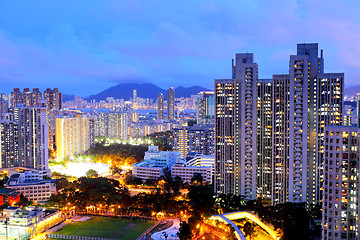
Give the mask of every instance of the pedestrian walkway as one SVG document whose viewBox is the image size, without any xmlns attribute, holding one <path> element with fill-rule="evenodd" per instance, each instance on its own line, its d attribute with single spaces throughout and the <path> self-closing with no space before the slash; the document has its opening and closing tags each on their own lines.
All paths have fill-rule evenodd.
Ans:
<svg viewBox="0 0 360 240">
<path fill-rule="evenodd" d="M 151 237 L 154 240 L 179 240 L 179 238 L 177 235 L 178 232 L 180 227 L 180 221 L 178 220 L 173 220 L 173 225 L 169 228 L 159 232 L 153 234 Z"/>
</svg>

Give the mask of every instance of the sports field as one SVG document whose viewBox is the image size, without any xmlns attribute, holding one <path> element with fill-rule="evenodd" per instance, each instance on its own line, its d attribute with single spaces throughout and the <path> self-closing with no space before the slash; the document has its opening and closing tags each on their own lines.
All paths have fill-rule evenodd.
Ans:
<svg viewBox="0 0 360 240">
<path fill-rule="evenodd" d="M 117 219 L 98 217 L 93 217 L 92 219 L 85 221 L 81 221 L 69 224 L 63 227 L 60 231 L 56 232 L 56 234 L 93 237 L 98 237 L 118 239 L 125 240 L 133 240 L 140 236 L 144 232 L 155 223 L 151 221 L 128 220 L 122 219 Z"/>
</svg>

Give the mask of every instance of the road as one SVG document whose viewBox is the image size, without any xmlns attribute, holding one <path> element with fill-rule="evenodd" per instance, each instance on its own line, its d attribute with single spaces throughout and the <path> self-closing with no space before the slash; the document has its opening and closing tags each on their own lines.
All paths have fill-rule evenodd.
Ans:
<svg viewBox="0 0 360 240">
<path fill-rule="evenodd" d="M 143 193 L 154 193 L 156 192 L 156 188 L 135 188 L 129 187 L 128 189 L 130 193 L 131 196 L 138 195 L 136 194 Z M 183 194 L 187 194 L 188 193 L 188 189 L 181 189 L 180 192 L 183 196 Z"/>
</svg>

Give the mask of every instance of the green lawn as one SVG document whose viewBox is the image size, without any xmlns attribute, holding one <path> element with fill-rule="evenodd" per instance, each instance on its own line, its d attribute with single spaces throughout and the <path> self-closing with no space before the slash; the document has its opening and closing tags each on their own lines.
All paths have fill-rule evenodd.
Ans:
<svg viewBox="0 0 360 240">
<path fill-rule="evenodd" d="M 111 238 L 115 239 L 128 240 L 133 240 L 140 236 L 144 232 L 151 226 L 155 223 L 151 221 L 128 220 L 122 219 L 115 219 L 99 217 L 94 217 L 91 219 L 86 221 L 80 222 L 71 223 L 65 226 L 58 232 L 55 234 L 72 235 L 79 236 L 98 237 Z"/>
</svg>

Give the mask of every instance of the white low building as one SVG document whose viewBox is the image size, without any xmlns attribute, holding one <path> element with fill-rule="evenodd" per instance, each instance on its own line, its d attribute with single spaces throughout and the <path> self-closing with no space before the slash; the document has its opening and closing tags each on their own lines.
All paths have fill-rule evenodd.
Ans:
<svg viewBox="0 0 360 240">
<path fill-rule="evenodd" d="M 47 179 L 43 179 L 43 175 L 41 172 L 34 170 L 27 170 L 23 171 L 20 171 L 11 175 L 7 183 L 7 187 L 11 189 L 15 189 L 24 195 L 28 200 L 36 202 L 41 202 L 46 201 L 50 198 L 51 194 L 55 194 L 56 190 L 55 180 Z"/>
<path fill-rule="evenodd" d="M 166 151 L 159 151 L 158 146 L 149 146 L 148 150 L 149 151 L 145 152 L 144 161 L 132 165 L 132 173 L 134 177 L 140 178 L 144 180 L 149 179 L 158 179 L 163 173 L 163 169 L 167 167 L 170 169 L 177 161 L 180 161 L 181 154 L 180 152 Z"/>
<path fill-rule="evenodd" d="M 142 178 L 142 180 L 151 179 L 157 179 L 161 177 L 164 172 L 164 168 L 168 167 L 171 172 L 173 178 L 177 176 L 181 177 L 184 182 L 190 183 L 195 173 L 201 174 L 204 183 L 211 184 L 213 175 L 214 168 L 214 164 L 215 160 L 213 155 L 205 155 L 194 153 L 189 153 L 186 157 L 182 159 L 180 158 L 181 154 L 180 152 L 163 151 L 159 151 L 157 146 L 149 146 L 148 150 L 145 154 L 144 161 L 134 164 L 133 163 L 132 173 L 134 177 Z"/>
<path fill-rule="evenodd" d="M 212 183 L 212 179 L 214 168 L 214 164 L 215 160 L 213 155 L 204 155 L 198 154 L 191 158 L 185 162 L 175 164 L 171 169 L 171 174 L 174 179 L 177 176 L 181 177 L 181 178 L 184 182 L 191 183 L 191 179 L 192 179 L 195 173 L 197 173 L 201 174 L 204 183 L 210 184 Z"/>
<path fill-rule="evenodd" d="M 134 177 L 136 177 L 140 178 L 144 180 L 149 179 L 156 179 L 160 178 L 161 175 L 163 175 L 163 167 L 151 165 L 151 164 L 145 161 L 142 161 L 142 162 L 135 164 L 133 164 L 132 173 Z"/>
</svg>

